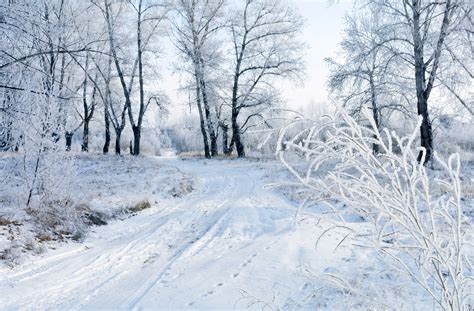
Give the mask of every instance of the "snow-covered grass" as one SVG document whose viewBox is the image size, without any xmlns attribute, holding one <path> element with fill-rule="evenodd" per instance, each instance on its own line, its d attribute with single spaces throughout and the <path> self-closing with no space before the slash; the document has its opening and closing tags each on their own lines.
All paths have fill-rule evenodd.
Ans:
<svg viewBox="0 0 474 311">
<path fill-rule="evenodd" d="M 82 240 L 88 233 L 90 226 L 103 225 L 114 219 L 122 219 L 149 207 L 158 208 L 162 201 L 185 196 L 193 190 L 193 178 L 182 172 L 178 167 L 161 163 L 154 158 L 123 156 L 111 156 L 76 154 L 71 156 L 70 167 L 64 170 L 62 174 L 73 174 L 68 179 L 72 186 L 61 189 L 61 193 L 41 205 L 34 201 L 27 208 L 25 191 L 23 157 L 21 154 L 3 153 L 0 159 L 0 175 L 4 177 L 0 191 L 0 252 L 0 264 L 13 265 L 19 263 L 29 254 L 39 254 L 50 248 L 59 248 L 58 243 L 70 240 Z M 40 197 L 42 193 L 34 193 L 33 198 Z M 65 179 L 60 176 L 56 176 L 61 181 Z"/>
</svg>

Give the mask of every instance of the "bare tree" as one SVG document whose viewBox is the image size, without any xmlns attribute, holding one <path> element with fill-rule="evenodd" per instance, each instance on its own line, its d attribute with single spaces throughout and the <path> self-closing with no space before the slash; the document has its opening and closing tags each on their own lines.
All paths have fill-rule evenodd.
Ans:
<svg viewBox="0 0 474 311">
<path fill-rule="evenodd" d="M 140 152 L 140 147 L 141 131 L 143 123 L 143 118 L 148 106 L 151 101 L 151 96 L 146 103 L 144 87 L 145 81 L 144 83 L 143 55 L 147 48 L 147 45 L 155 34 L 162 21 L 166 19 L 169 8 L 169 4 L 165 1 L 154 2 L 150 2 L 142 0 L 129 0 L 129 2 L 136 14 L 136 29 L 137 51 L 138 74 L 139 92 L 139 110 L 136 123 L 135 123 L 130 99 L 126 101 L 128 105 L 128 113 L 134 136 L 133 154 L 137 156 Z M 122 87 L 126 87 L 123 80 L 123 75 L 119 74 L 120 80 L 121 78 Z M 148 25 L 149 31 L 147 35 L 144 31 Z M 117 71 L 119 71 L 118 63 L 116 61 Z M 117 54 L 113 52 L 115 56 Z"/>
<path fill-rule="evenodd" d="M 404 61 L 413 68 L 413 80 L 415 88 L 417 105 L 417 113 L 423 117 L 422 125 L 420 130 L 421 138 L 421 145 L 426 152 L 420 152 L 419 160 L 426 162 L 431 159 L 433 148 L 433 136 L 428 103 L 440 73 L 449 63 L 443 62 L 443 56 L 446 52 L 447 48 L 446 44 L 468 15 L 465 9 L 469 4 L 462 0 L 448 0 L 444 1 L 424 0 L 406 0 L 395 2 L 381 0 L 363 1 L 381 11 L 380 16 L 383 21 L 382 25 L 390 30 L 390 35 L 383 38 L 379 44 Z"/>
<path fill-rule="evenodd" d="M 411 99 L 409 92 L 409 86 L 404 80 L 399 78 L 398 71 L 400 64 L 399 58 L 378 44 L 389 35 L 386 28 L 382 27 L 378 12 L 369 7 L 360 9 L 347 16 L 346 21 L 345 37 L 340 45 L 343 58 L 342 63 L 331 58 L 325 59 L 331 69 L 328 81 L 328 87 L 335 99 L 342 102 L 343 106 L 353 115 L 360 117 L 364 107 L 370 107 L 376 127 L 380 128 L 383 116 L 389 117 L 394 110 L 409 116 L 408 106 Z M 378 145 L 374 143 L 373 148 L 374 153 L 378 153 Z"/>
<path fill-rule="evenodd" d="M 151 39 L 156 33 L 158 27 L 165 18 L 168 10 L 168 4 L 165 2 L 146 2 L 142 0 L 132 1 L 127 1 L 126 5 L 130 6 L 136 15 L 135 25 L 136 45 L 137 53 L 131 68 L 126 73 L 126 61 L 118 54 L 121 49 L 117 45 L 117 24 L 114 19 L 113 15 L 112 3 L 107 0 L 104 0 L 104 6 L 98 5 L 101 9 L 105 18 L 107 29 L 108 38 L 110 46 L 110 50 L 117 74 L 121 85 L 125 103 L 123 114 L 127 112 L 134 136 L 132 154 L 136 155 L 140 155 L 140 147 L 141 133 L 144 116 L 148 106 L 151 101 L 151 97 L 147 100 L 145 99 L 144 80 L 143 55 Z M 136 122 L 133 111 L 132 98 L 132 90 L 137 71 L 138 71 L 139 105 Z M 120 6 L 117 11 L 119 15 L 124 8 L 125 3 L 118 3 Z M 123 130 L 122 121 L 117 128 Z M 128 82 L 125 80 L 129 77 Z"/>
<path fill-rule="evenodd" d="M 275 78 L 298 77 L 303 68 L 302 55 L 303 45 L 297 40 L 302 28 L 302 20 L 292 7 L 279 0 L 245 0 L 238 3 L 230 23 L 230 27 L 234 60 L 232 73 L 231 118 L 232 138 L 229 152 L 235 146 L 239 157 L 245 157 L 245 150 L 242 138 L 242 126 L 239 120 L 239 116 L 243 110 L 253 110 L 273 104 L 275 91 L 271 83 Z M 260 115 L 259 111 L 247 114 L 244 124 L 253 118 Z"/>
<path fill-rule="evenodd" d="M 218 30 L 222 27 L 221 14 L 224 3 L 224 0 L 179 0 L 177 3 L 177 19 L 173 22 L 175 31 L 175 44 L 185 58 L 192 66 L 191 72 L 194 77 L 194 86 L 196 94 L 196 103 L 199 114 L 201 131 L 203 139 L 205 155 L 207 157 L 218 155 L 217 142 L 217 136 L 215 123 L 211 108 L 209 92 L 209 87 L 206 77 L 206 66 L 216 57 L 217 50 L 213 46 L 217 45 L 214 39 Z"/>
</svg>

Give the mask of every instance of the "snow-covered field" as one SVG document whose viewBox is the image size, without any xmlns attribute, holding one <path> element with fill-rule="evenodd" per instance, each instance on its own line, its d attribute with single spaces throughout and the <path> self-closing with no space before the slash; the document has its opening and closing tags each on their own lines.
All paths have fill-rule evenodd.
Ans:
<svg viewBox="0 0 474 311">
<path fill-rule="evenodd" d="M 81 182 L 81 190 L 91 207 L 109 214 L 145 198 L 153 206 L 131 217 L 129 213 L 110 221 L 106 226 L 92 227 L 83 241 L 54 244 L 54 248 L 35 256 L 26 255 L 24 261 L 12 267 L 4 266 L 0 269 L 0 309 L 45 309 L 64 310 L 87 309 L 228 309 L 263 308 L 344 310 L 349 306 L 356 309 L 422 309 L 432 306 L 432 301 L 411 282 L 387 269 L 372 251 L 353 245 L 344 230 L 325 231 L 335 224 L 326 215 L 327 209 L 316 205 L 297 211 L 298 204 L 268 185 L 272 182 L 282 182 L 291 180 L 279 163 L 274 161 L 230 160 L 205 160 L 149 157 L 131 158 L 88 156 L 78 160 Z M 341 275 L 350 285 L 361 292 L 361 297 L 339 289 L 332 284 Z M 364 223 L 356 218 L 346 223 L 347 226 L 363 228 Z M 384 301 L 377 301 L 378 297 L 384 297 Z"/>
</svg>

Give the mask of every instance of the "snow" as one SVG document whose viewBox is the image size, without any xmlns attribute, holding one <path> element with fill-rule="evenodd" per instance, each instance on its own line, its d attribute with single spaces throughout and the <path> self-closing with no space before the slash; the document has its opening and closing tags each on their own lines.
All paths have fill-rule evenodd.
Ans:
<svg viewBox="0 0 474 311">
<path fill-rule="evenodd" d="M 172 309 L 248 309 L 276 308 L 291 309 L 312 308 L 331 310 L 344 310 L 349 305 L 357 309 L 367 309 L 367 304 L 332 285 L 324 276 L 342 274 L 357 288 L 369 295 L 373 292 L 381 292 L 395 304 L 386 301 L 374 302 L 372 307 L 386 304 L 387 308 L 409 308 L 432 305 L 420 291 L 407 283 L 394 282 L 397 276 L 386 270 L 370 250 L 357 248 L 344 238 L 347 232 L 343 229 L 331 230 L 322 235 L 333 224 L 321 212 L 322 206 L 303 209 L 295 216 L 297 204 L 267 185 L 276 178 L 289 179 L 279 163 L 272 161 L 179 159 L 171 155 L 167 157 L 118 158 L 112 161 L 100 156 L 84 156 L 79 162 L 82 184 L 80 192 L 86 193 L 92 206 L 105 212 L 118 209 L 147 196 L 153 206 L 131 217 L 123 217 L 109 222 L 108 226 L 94 227 L 82 243 L 64 243 L 11 268 L 3 267 L 0 271 L 0 308 L 5 309 L 51 309 L 58 310 L 125 309 L 129 310 Z M 193 191 L 177 196 L 168 194 L 184 180 L 192 180 Z M 364 226 L 359 222 L 352 222 L 350 226 Z"/>
</svg>

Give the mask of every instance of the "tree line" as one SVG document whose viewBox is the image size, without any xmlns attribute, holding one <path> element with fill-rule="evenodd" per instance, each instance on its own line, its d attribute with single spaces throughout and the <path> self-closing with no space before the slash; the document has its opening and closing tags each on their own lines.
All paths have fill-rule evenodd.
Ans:
<svg viewBox="0 0 474 311">
<path fill-rule="evenodd" d="M 66 150 L 70 150 L 75 132 L 82 131 L 81 151 L 87 152 L 90 148 L 91 121 L 96 120 L 103 125 L 103 153 L 108 154 L 112 139 L 115 135 L 115 154 L 122 153 L 121 139 L 124 129 L 129 126 L 134 137 L 130 144 L 130 154 L 140 155 L 143 129 L 149 109 L 166 110 L 169 103 L 162 81 L 160 61 L 164 60 L 161 45 L 166 41 L 172 42 L 180 61 L 174 66 L 185 78 L 181 89 L 188 94 L 190 102 L 198 113 L 205 157 L 218 156 L 220 144 L 225 155 L 236 152 L 239 157 L 245 156 L 243 135 L 252 122 L 263 118 L 266 110 L 278 101 L 278 91 L 273 83 L 279 79 L 298 79 L 303 71 L 302 43 L 298 38 L 303 26 L 301 18 L 289 1 L 271 0 L 86 0 L 82 1 L 62 0 L 11 0 L 0 4 L 0 33 L 2 44 L 0 56 L 0 92 L 1 96 L 0 143 L 1 150 L 16 150 L 24 148 L 27 139 L 46 140 L 54 146 L 64 141 Z"/>
<path fill-rule="evenodd" d="M 140 155 L 144 123 L 153 115 L 150 111 L 164 112 L 169 106 L 168 90 L 163 85 L 163 44 L 171 42 L 179 61 L 172 65 L 183 77 L 180 88 L 187 96 L 199 119 L 198 125 L 205 157 L 236 153 L 240 158 L 246 155 L 244 139 L 247 131 L 260 123 L 270 126 L 266 119 L 272 115 L 271 108 L 281 103 L 276 82 L 283 79 L 300 80 L 304 72 L 303 54 L 306 46 L 300 39 L 304 21 L 291 2 L 283 0 L 33 0 L 10 0 L 0 5 L 0 33 L 2 46 L 0 56 L 0 149 L 15 150 L 25 146 L 28 139 L 47 140 L 54 145 L 65 140 L 66 150 L 70 150 L 75 132 L 82 131 L 82 151 L 89 151 L 92 120 L 103 126 L 103 152 L 108 153 L 114 135 L 116 155 L 122 153 L 121 138 L 126 127 L 130 127 L 133 137 L 130 146 L 130 154 Z M 419 115 L 423 120 L 420 130 L 421 145 L 427 151 L 420 154 L 420 161 L 429 161 L 433 151 L 433 117 L 430 113 L 435 106 L 447 103 L 451 109 L 470 117 L 474 112 L 472 94 L 474 57 L 472 3 L 466 0 L 405 0 L 397 1 L 375 0 L 357 0 L 351 13 L 347 15 L 339 57 L 327 58 L 330 71 L 328 86 L 334 100 L 358 117 L 365 106 L 371 110 L 377 127 L 387 126 L 389 122 L 401 117 L 410 118 Z M 373 145 L 374 152 L 378 153 L 378 144 Z"/>
</svg>

